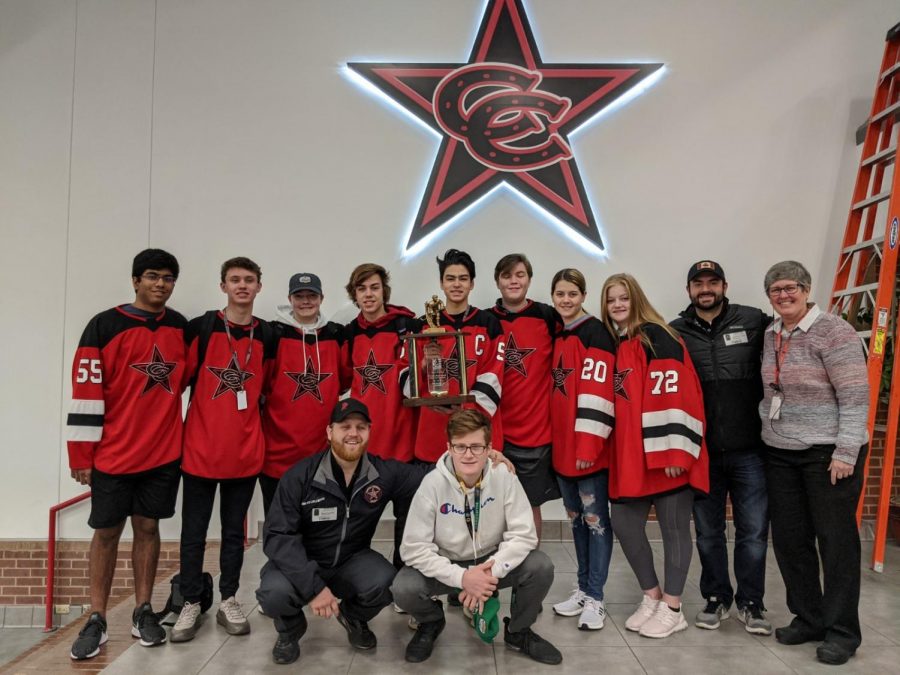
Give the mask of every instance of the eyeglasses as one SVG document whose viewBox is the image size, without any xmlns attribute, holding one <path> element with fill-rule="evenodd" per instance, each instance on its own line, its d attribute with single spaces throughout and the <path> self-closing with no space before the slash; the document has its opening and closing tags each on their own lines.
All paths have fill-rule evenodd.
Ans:
<svg viewBox="0 0 900 675">
<path fill-rule="evenodd" d="M 794 284 L 775 288 L 769 288 L 767 292 L 768 296 L 772 298 L 775 298 L 784 293 L 791 297 L 796 295 L 800 290 L 804 288 L 802 285 Z"/>
<path fill-rule="evenodd" d="M 481 456 L 487 450 L 487 446 L 483 444 L 473 444 L 469 445 L 463 444 L 451 444 L 450 447 L 451 452 L 457 455 L 464 455 L 467 450 L 471 452 L 473 456 Z"/>
<path fill-rule="evenodd" d="M 155 273 L 146 273 L 141 276 L 141 278 L 151 283 L 155 283 L 161 280 L 166 284 L 174 284 L 176 281 L 176 277 L 172 275 L 159 275 Z"/>
</svg>

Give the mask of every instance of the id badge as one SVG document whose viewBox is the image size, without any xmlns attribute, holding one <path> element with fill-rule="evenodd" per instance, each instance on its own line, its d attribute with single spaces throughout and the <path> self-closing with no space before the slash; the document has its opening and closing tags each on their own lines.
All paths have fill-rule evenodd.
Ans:
<svg viewBox="0 0 900 675">
<path fill-rule="evenodd" d="M 780 419 L 782 403 L 783 403 L 783 395 L 779 392 L 773 395 L 768 416 L 770 420 L 778 420 Z"/>
<path fill-rule="evenodd" d="M 336 521 L 338 517 L 338 507 L 323 507 L 321 508 L 314 508 L 312 511 L 312 522 L 323 522 Z"/>
<path fill-rule="evenodd" d="M 727 347 L 730 346 L 749 343 L 748 336 L 746 331 L 736 331 L 738 332 L 727 333 L 722 336 Z"/>
<path fill-rule="evenodd" d="M 237 409 L 240 411 L 246 410 L 248 406 L 247 399 L 247 391 L 242 389 L 236 392 Z"/>
</svg>

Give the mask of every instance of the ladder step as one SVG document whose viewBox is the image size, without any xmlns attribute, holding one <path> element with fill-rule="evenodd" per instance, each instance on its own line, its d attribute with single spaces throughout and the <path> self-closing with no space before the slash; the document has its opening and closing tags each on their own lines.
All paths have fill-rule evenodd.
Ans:
<svg viewBox="0 0 900 675">
<path fill-rule="evenodd" d="M 891 194 L 890 190 L 889 190 L 860 201 L 853 205 L 853 210 L 859 210 L 878 203 L 890 198 Z"/>
<path fill-rule="evenodd" d="M 865 159 L 861 162 L 861 166 L 869 166 L 884 161 L 885 165 L 891 162 L 896 158 L 897 145 L 896 143 L 891 146 Z"/>
<path fill-rule="evenodd" d="M 867 330 L 861 331 L 857 331 L 857 334 L 860 339 L 868 340 L 871 336 L 871 329 Z"/>
<path fill-rule="evenodd" d="M 900 61 L 886 70 L 881 74 L 881 81 L 885 79 L 900 71 Z"/>
<path fill-rule="evenodd" d="M 879 286 L 878 282 L 874 282 L 874 283 L 857 286 L 844 289 L 834 292 L 833 297 L 837 298 L 869 291 L 877 290 Z"/>
<path fill-rule="evenodd" d="M 884 237 L 882 234 L 881 236 L 854 244 L 846 247 L 842 249 L 842 253 L 846 254 L 865 249 L 865 248 L 877 246 L 884 243 Z"/>
<path fill-rule="evenodd" d="M 869 123 L 874 123 L 891 115 L 899 111 L 900 111 L 900 100 L 892 105 L 873 116 Z"/>
</svg>

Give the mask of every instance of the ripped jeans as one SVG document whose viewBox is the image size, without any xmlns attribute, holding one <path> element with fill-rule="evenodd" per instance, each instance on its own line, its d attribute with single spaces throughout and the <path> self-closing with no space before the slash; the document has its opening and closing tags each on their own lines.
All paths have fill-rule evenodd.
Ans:
<svg viewBox="0 0 900 675">
<path fill-rule="evenodd" d="M 577 576 L 579 589 L 596 600 L 604 600 L 604 588 L 608 575 L 613 543 L 613 534 L 610 522 L 608 494 L 608 471 L 604 471 L 579 479 L 573 479 L 557 476 L 564 506 L 571 521 L 578 568 Z"/>
</svg>

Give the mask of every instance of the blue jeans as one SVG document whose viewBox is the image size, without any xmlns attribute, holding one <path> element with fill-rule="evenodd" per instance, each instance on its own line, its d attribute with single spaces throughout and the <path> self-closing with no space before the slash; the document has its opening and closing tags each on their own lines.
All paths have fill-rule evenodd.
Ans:
<svg viewBox="0 0 900 675">
<path fill-rule="evenodd" d="M 709 456 L 710 492 L 708 497 L 695 499 L 693 510 L 698 552 L 702 567 L 700 582 L 701 595 L 708 600 L 714 598 L 730 607 L 733 601 L 741 608 L 752 603 L 764 609 L 763 598 L 765 590 L 765 566 L 769 520 L 764 456 L 758 452 L 711 452 Z M 737 588 L 736 595 L 730 582 L 726 541 L 726 494 L 730 494 L 735 528 L 734 571 Z"/>
<path fill-rule="evenodd" d="M 558 480 L 563 503 L 571 521 L 578 568 L 577 576 L 579 589 L 596 600 L 604 600 L 604 588 L 608 575 L 613 543 L 613 535 L 610 522 L 608 492 L 608 472 L 604 471 L 598 474 L 579 479 L 570 479 L 558 475 Z"/>
</svg>

